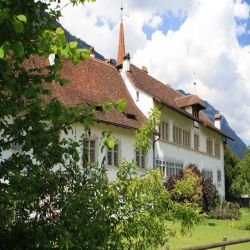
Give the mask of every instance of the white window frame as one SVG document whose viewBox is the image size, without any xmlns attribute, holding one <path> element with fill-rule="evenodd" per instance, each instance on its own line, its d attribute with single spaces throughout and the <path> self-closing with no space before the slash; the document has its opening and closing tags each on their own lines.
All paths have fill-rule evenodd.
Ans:
<svg viewBox="0 0 250 250">
<path fill-rule="evenodd" d="M 156 167 L 160 169 L 162 176 L 162 177 L 166 179 L 166 178 L 173 177 L 177 176 L 183 169 L 184 168 L 184 164 L 181 162 L 168 160 L 164 161 L 156 159 Z"/>
<path fill-rule="evenodd" d="M 120 143 L 116 142 L 115 146 L 112 148 L 107 148 L 107 156 L 106 154 L 107 160 L 107 165 L 110 166 L 118 166 L 120 162 L 120 151 L 121 153 L 120 147 Z M 109 159 L 109 158 L 109 154 L 111 154 L 111 163 Z M 117 157 L 115 156 L 117 153 Z M 116 157 L 116 161 L 115 159 Z"/>
<path fill-rule="evenodd" d="M 142 153 L 137 150 L 135 150 L 135 162 L 139 168 L 143 168 L 144 170 L 146 167 L 146 155 Z"/>
<path fill-rule="evenodd" d="M 98 155 L 97 152 L 97 139 L 95 138 L 84 138 L 83 145 L 83 153 L 84 155 L 84 150 L 88 149 L 87 155 L 88 153 L 87 158 L 87 162 L 92 163 L 96 162 L 97 160 Z M 91 147 L 91 144 L 94 143 L 94 147 Z M 92 159 L 92 157 L 94 154 L 94 159 Z M 86 146 L 85 142 L 86 144 L 87 142 L 87 148 Z"/>
</svg>

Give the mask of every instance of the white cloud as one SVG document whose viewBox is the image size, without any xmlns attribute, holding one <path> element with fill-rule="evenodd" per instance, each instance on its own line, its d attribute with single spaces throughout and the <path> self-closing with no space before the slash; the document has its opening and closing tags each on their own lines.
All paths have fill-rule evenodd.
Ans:
<svg viewBox="0 0 250 250">
<path fill-rule="evenodd" d="M 247 3 L 241 0 L 235 0 L 234 7 L 234 13 L 235 17 L 237 17 L 241 19 L 247 19 L 249 17 L 250 7 Z"/>
<path fill-rule="evenodd" d="M 250 72 L 249 68 L 250 62 L 250 46 L 240 47 L 236 36 L 246 31 L 245 24 L 237 25 L 235 17 L 243 19 L 249 18 L 249 5 L 242 1 L 226 0 L 189 0 L 185 1 L 179 0 L 174 1 L 150 0 L 141 1 L 127 0 L 124 4 L 124 20 L 126 51 L 130 52 L 133 62 L 139 66 L 145 65 L 149 68 L 149 73 L 164 82 L 169 83 L 175 88 L 181 88 L 188 92 L 193 92 L 194 71 L 198 79 L 197 92 L 202 98 L 208 101 L 223 113 L 229 119 L 230 124 L 245 141 L 250 141 Z M 118 43 L 118 37 L 120 13 L 120 1 L 114 0 L 98 0 L 94 3 L 88 3 L 76 8 L 68 7 L 63 10 L 64 16 L 61 20 L 62 25 L 75 35 L 92 45 L 107 58 L 116 58 Z M 179 30 L 165 32 L 157 30 L 152 34 L 152 38 L 148 40 L 142 28 L 146 24 L 158 28 L 162 21 L 161 15 L 168 11 L 177 16 L 187 16 Z M 98 20 L 102 20 L 102 25 L 97 26 Z"/>
<path fill-rule="evenodd" d="M 148 25 L 152 28 L 155 29 L 156 29 L 160 26 L 161 26 L 163 22 L 163 18 L 162 20 L 161 16 L 157 15 L 155 16 L 153 16 L 153 17 L 150 21 Z"/>
</svg>

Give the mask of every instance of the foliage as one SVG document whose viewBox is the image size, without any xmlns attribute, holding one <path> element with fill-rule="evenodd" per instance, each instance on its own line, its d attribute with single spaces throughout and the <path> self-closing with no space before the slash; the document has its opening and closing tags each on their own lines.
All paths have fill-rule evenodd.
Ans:
<svg viewBox="0 0 250 250">
<path fill-rule="evenodd" d="M 250 195 L 250 152 L 250 148 L 249 146 L 244 157 L 241 161 L 239 161 L 237 165 L 238 171 L 238 175 L 233 179 L 232 186 L 232 190 L 235 195 L 239 197 L 239 196 L 246 195 Z"/>
<path fill-rule="evenodd" d="M 156 107 L 154 107 L 151 111 L 147 120 L 141 127 L 141 128 L 136 131 L 135 138 L 136 142 L 135 144 L 135 148 L 139 151 L 145 154 L 146 154 L 151 147 L 152 143 L 152 137 L 156 130 L 156 126 L 159 125 L 160 121 L 160 112 L 158 108 Z"/>
<path fill-rule="evenodd" d="M 95 165 L 84 163 L 81 151 L 83 142 L 95 120 L 94 116 L 95 106 L 88 107 L 81 104 L 69 108 L 52 96 L 49 87 L 51 82 L 63 85 L 67 83 L 58 73 L 63 66 L 63 60 L 57 59 L 54 65 L 36 65 L 36 59 L 42 60 L 53 53 L 76 62 L 89 57 L 89 51 L 85 49 L 78 49 L 76 41 L 67 43 L 62 29 L 58 28 L 53 32 L 56 21 L 61 16 L 62 2 L 57 0 L 44 1 L 26 0 L 25 4 L 20 0 L 1 0 L 0 5 L 0 121 L 0 222 L 0 249 L 115 249 L 153 247 L 165 242 L 169 236 L 169 229 L 164 226 L 165 218 L 180 221 L 183 226 L 190 227 L 200 219 L 198 212 L 190 208 L 189 204 L 182 206 L 171 201 L 168 194 L 161 184 L 160 176 L 154 171 L 142 177 L 136 175 L 134 166 L 124 162 L 119 170 L 117 181 L 109 184 L 103 164 Z M 158 123 L 158 111 L 153 111 L 154 114 L 142 131 L 144 138 L 148 137 Z M 113 103 L 107 102 L 102 105 L 105 112 L 113 108 L 121 111 L 124 107 L 124 101 Z M 112 147 L 114 143 L 109 131 L 105 131 L 103 135 L 104 139 L 104 146 Z M 74 136 L 76 122 L 83 125 L 82 138 L 77 140 Z M 150 144 L 141 139 L 142 151 Z M 84 3 L 84 0 L 71 0 L 72 4 Z M 50 3 L 56 3 L 55 8 L 51 8 Z"/>
<path fill-rule="evenodd" d="M 162 184 L 160 173 L 153 169 L 143 176 L 139 176 L 137 173 L 137 167 L 133 164 L 124 161 L 119 168 L 117 176 L 117 181 L 111 184 L 112 199 L 112 203 L 114 206 L 112 215 L 115 220 L 113 229 L 115 233 L 110 237 L 111 249 L 142 249 L 155 248 L 164 244 L 174 232 L 166 224 L 166 220 L 171 220 L 180 222 L 182 226 L 182 229 L 189 229 L 202 220 L 202 216 L 199 214 L 199 210 L 195 210 L 188 204 L 180 204 L 172 200 L 171 197 Z M 125 220 L 121 218 L 126 218 Z"/>
<path fill-rule="evenodd" d="M 225 146 L 224 149 L 224 160 L 225 178 L 225 199 L 228 201 L 235 201 L 237 198 L 232 191 L 232 190 L 231 186 L 233 181 L 236 177 L 238 174 L 238 170 L 237 163 L 238 163 L 240 159 L 232 152 L 228 146 Z"/>
<path fill-rule="evenodd" d="M 213 208 L 219 205 L 220 201 L 219 200 L 218 193 L 215 187 L 210 179 L 205 179 L 203 175 L 197 167 L 196 165 L 190 164 L 181 172 L 175 177 L 171 177 L 166 181 L 165 185 L 168 190 L 173 194 L 173 199 L 180 202 L 188 202 L 192 204 L 194 208 L 200 208 L 204 212 L 209 212 Z M 179 191 L 179 186 L 182 187 L 183 192 L 175 192 L 177 187 Z"/>
<path fill-rule="evenodd" d="M 240 207 L 238 203 L 236 203 L 224 202 L 223 207 L 221 208 L 216 208 L 209 213 L 209 218 L 214 219 L 219 219 L 224 220 L 228 219 L 233 220 L 239 220 L 240 218 Z"/>
<path fill-rule="evenodd" d="M 213 183 L 211 179 L 205 179 L 203 176 L 202 180 L 202 184 L 201 182 L 202 188 L 203 198 L 202 209 L 203 211 L 208 213 L 214 208 L 219 207 L 221 202 L 220 200 L 220 196 Z"/>
<path fill-rule="evenodd" d="M 191 203 L 194 208 L 198 208 L 201 209 L 202 207 L 202 195 L 201 176 L 191 164 L 190 166 L 188 166 L 175 177 L 170 177 L 165 184 L 165 186 L 171 193 L 171 195 L 172 199 L 181 203 Z"/>
</svg>

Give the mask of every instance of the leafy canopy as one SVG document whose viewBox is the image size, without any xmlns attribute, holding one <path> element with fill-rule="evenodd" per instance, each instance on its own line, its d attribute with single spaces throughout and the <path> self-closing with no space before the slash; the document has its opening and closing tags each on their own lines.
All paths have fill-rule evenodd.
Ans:
<svg viewBox="0 0 250 250">
<path fill-rule="evenodd" d="M 50 86 L 52 82 L 61 85 L 68 84 L 60 75 L 59 71 L 63 66 L 63 58 L 77 62 L 88 58 L 90 52 L 85 49 L 78 49 L 76 42 L 66 42 L 63 29 L 58 27 L 54 32 L 55 23 L 61 15 L 62 2 L 54 0 L 47 1 L 31 0 L 1 0 L 0 6 L 0 164 L 0 249 L 114 249 L 155 247 L 165 242 L 170 233 L 165 225 L 165 218 L 180 220 L 185 225 L 192 225 L 199 217 L 196 211 L 179 205 L 169 199 L 168 193 L 163 189 L 159 174 L 153 171 L 143 177 L 137 176 L 134 165 L 124 162 L 119 169 L 117 181 L 109 183 L 104 164 L 90 164 L 84 161 L 82 151 L 83 143 L 95 121 L 94 113 L 97 107 L 80 104 L 69 108 L 51 95 Z M 101 105 L 105 111 L 115 108 L 121 111 L 124 107 L 124 101 L 113 103 L 108 102 Z M 142 129 L 145 139 L 152 132 L 158 121 L 153 119 Z M 114 143 L 108 131 L 103 134 L 105 146 L 111 147 Z M 43 62 L 53 53 L 59 56 L 54 65 L 48 65 Z M 82 134 L 80 138 L 74 138 L 75 124 L 82 124 Z M 142 150 L 146 149 L 150 141 L 140 142 Z M 70 0 L 73 5 L 84 3 L 84 0 Z M 56 7 L 50 8 L 52 3 L 56 3 Z"/>
<path fill-rule="evenodd" d="M 248 195 L 249 197 L 250 193 L 250 147 L 248 147 L 248 148 L 243 159 L 242 160 L 238 162 L 237 166 L 238 174 L 232 183 L 232 190 L 236 196 Z"/>
</svg>

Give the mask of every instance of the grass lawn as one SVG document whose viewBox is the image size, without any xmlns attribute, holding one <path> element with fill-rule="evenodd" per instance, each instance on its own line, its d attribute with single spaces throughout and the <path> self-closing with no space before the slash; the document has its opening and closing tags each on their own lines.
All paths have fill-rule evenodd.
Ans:
<svg viewBox="0 0 250 250">
<path fill-rule="evenodd" d="M 222 220 L 208 219 L 199 225 L 194 228 L 189 234 L 184 236 L 178 235 L 170 240 L 169 243 L 170 250 L 179 248 L 183 247 L 187 247 L 222 241 L 223 236 L 227 236 L 228 240 L 237 239 L 246 237 L 250 237 L 250 227 L 249 225 L 249 231 L 241 228 L 248 223 L 250 226 L 250 209 L 246 208 L 241 208 L 241 219 L 238 221 Z M 250 249 L 250 243 L 245 243 L 231 246 L 227 246 L 226 249 L 245 250 Z M 215 249 L 220 249 L 219 247 Z"/>
</svg>

